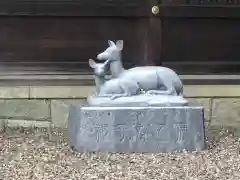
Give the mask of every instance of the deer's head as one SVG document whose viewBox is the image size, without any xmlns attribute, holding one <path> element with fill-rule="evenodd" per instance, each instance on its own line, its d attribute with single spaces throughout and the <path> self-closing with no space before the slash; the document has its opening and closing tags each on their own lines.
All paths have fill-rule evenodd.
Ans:
<svg viewBox="0 0 240 180">
<path fill-rule="evenodd" d="M 103 52 L 97 55 L 97 59 L 103 61 L 101 60 L 105 60 L 109 59 L 113 61 L 116 61 L 120 59 L 121 52 L 123 48 L 123 40 L 118 40 L 116 43 L 116 44 L 112 41 L 108 40 L 109 47 Z"/>
<path fill-rule="evenodd" d="M 89 63 L 90 67 L 94 69 L 94 73 L 95 75 L 103 77 L 103 76 L 107 75 L 108 72 L 110 67 L 109 67 L 111 60 L 107 60 L 103 63 L 96 63 L 94 60 L 90 59 L 89 58 Z"/>
</svg>

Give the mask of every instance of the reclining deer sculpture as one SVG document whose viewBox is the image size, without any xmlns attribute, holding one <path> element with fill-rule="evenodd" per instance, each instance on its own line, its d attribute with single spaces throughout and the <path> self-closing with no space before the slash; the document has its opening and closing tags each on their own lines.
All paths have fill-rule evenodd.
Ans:
<svg viewBox="0 0 240 180">
<path fill-rule="evenodd" d="M 107 60 L 106 66 L 110 64 L 110 72 L 113 78 L 113 79 L 105 82 L 101 87 L 99 91 L 99 96 L 111 96 L 112 94 L 113 99 L 117 97 L 130 96 L 137 95 L 140 93 L 140 89 L 144 89 L 146 92 L 146 94 L 163 95 L 182 95 L 183 91 L 183 86 L 181 81 L 177 74 L 172 70 L 166 67 L 150 66 L 140 67 L 136 67 L 126 70 L 123 67 L 121 60 L 121 52 L 123 48 L 123 41 L 120 40 L 115 43 L 111 41 L 108 41 L 109 47 L 103 52 L 97 55 L 97 59 L 102 61 Z M 107 70 L 107 67 L 102 69 Z"/>
</svg>

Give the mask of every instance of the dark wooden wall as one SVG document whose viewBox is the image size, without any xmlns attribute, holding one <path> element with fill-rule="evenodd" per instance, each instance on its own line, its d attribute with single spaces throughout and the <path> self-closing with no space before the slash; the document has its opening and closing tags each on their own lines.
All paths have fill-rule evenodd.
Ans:
<svg viewBox="0 0 240 180">
<path fill-rule="evenodd" d="M 88 58 L 96 58 L 97 53 L 104 51 L 108 46 L 107 40 L 116 40 L 120 39 L 124 40 L 124 46 L 123 57 L 125 58 L 124 65 L 127 68 L 137 65 L 145 65 L 148 57 L 147 51 L 148 31 L 149 14 L 151 14 L 151 6 L 147 0 L 104 0 L 71 0 L 44 0 L 30 0 L 32 1 L 24 0 L 15 1 L 8 0 L 0 2 L 0 74 L 12 74 L 10 73 L 26 74 L 91 74 L 92 70 L 88 67 Z"/>
<path fill-rule="evenodd" d="M 145 30 L 143 26 L 146 20 L 142 19 L 129 18 L 127 19 L 120 18 L 116 20 L 112 18 L 91 18 L 87 17 L 79 19 L 80 18 L 71 18 L 65 17 L 61 18 L 51 17 L 42 17 L 38 18 L 32 17 L 9 17 L 7 18 L 0 18 L 0 34 L 3 34 L 0 38 L 0 59 L 2 60 L 0 63 L 4 63 L 10 69 L 20 70 L 26 73 L 42 72 L 65 73 L 76 72 L 85 74 L 89 72 L 89 68 L 87 63 L 89 58 L 96 58 L 97 54 L 104 50 L 108 45 L 107 40 L 109 39 L 116 40 L 117 38 L 125 40 L 125 48 L 122 55 L 130 60 L 125 63 L 128 68 L 134 64 L 142 64 L 141 57 L 143 57 L 144 49 Z"/>
<path fill-rule="evenodd" d="M 91 70 L 88 66 L 88 58 L 95 58 L 97 54 L 107 48 L 107 39 L 116 40 L 120 39 L 124 40 L 123 60 L 125 68 L 141 65 L 164 65 L 172 68 L 181 74 L 238 74 L 240 71 L 239 58 L 240 60 L 240 37 L 239 33 L 240 25 L 240 13 L 239 2 L 234 0 L 138 0 L 17 0 L 2 0 L 0 3 L 0 74 L 12 74 L 16 73 L 25 74 L 91 74 Z M 160 8 L 159 14 L 153 15 L 150 9 L 155 5 Z"/>
<path fill-rule="evenodd" d="M 164 2 L 159 6 L 162 10 L 158 17 L 161 18 L 162 27 L 162 47 L 160 64 L 176 69 L 181 74 L 239 74 L 240 70 L 240 53 L 239 49 L 240 45 L 240 36 L 239 32 L 240 26 L 240 7 L 239 5 L 240 1 L 222 0 L 188 0 L 190 1 L 185 0 L 176 4 L 168 3 L 169 1 Z"/>
</svg>

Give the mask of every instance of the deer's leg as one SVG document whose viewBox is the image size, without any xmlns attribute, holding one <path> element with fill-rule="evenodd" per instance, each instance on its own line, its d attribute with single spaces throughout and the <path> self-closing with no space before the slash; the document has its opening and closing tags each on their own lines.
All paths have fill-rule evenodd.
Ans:
<svg viewBox="0 0 240 180">
<path fill-rule="evenodd" d="M 168 91 L 160 90 L 150 90 L 146 92 L 146 95 L 169 95 L 169 92 Z"/>
<path fill-rule="evenodd" d="M 127 97 L 127 95 L 125 94 L 114 94 L 111 96 L 111 100 L 112 100 L 122 97 Z"/>
<path fill-rule="evenodd" d="M 115 94 L 110 98 L 113 100 L 120 97 L 127 97 L 132 95 L 131 92 L 127 86 L 120 85 L 119 87 L 122 91 L 123 93 L 119 94 Z"/>
<path fill-rule="evenodd" d="M 112 100 L 116 99 L 120 97 L 126 97 L 129 95 L 125 93 L 121 94 L 103 94 L 98 97 L 103 97 L 110 98 Z"/>
<path fill-rule="evenodd" d="M 146 95 L 147 94 L 156 95 L 177 95 L 176 91 L 171 81 L 163 81 L 163 83 L 167 90 L 151 90 L 147 91 Z"/>
<path fill-rule="evenodd" d="M 177 93 L 175 87 L 173 86 L 173 82 L 171 81 L 167 81 L 163 83 L 166 83 L 164 85 L 166 86 L 168 94 L 171 95 L 177 95 Z"/>
</svg>

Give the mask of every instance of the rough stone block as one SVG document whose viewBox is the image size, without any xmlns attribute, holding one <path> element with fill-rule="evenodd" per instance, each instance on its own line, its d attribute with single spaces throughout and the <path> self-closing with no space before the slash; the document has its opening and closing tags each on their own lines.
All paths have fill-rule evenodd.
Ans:
<svg viewBox="0 0 240 180">
<path fill-rule="evenodd" d="M 17 127 L 32 128 L 36 127 L 41 128 L 45 128 L 50 126 L 50 122 L 46 121 L 37 121 L 21 120 L 5 120 L 6 124 L 6 127 Z"/>
<path fill-rule="evenodd" d="M 189 106 L 203 106 L 204 110 L 204 119 L 209 122 L 211 118 L 211 99 L 209 98 L 188 98 Z"/>
<path fill-rule="evenodd" d="M 116 99 L 112 100 L 111 98 L 107 97 L 89 96 L 87 99 L 89 106 L 93 106 L 97 107 L 101 106 L 102 107 L 107 107 L 111 106 L 118 107 L 136 107 L 134 106 L 141 107 L 152 106 L 156 107 L 177 106 L 186 106 L 188 105 L 188 101 L 184 98 L 180 96 L 174 96 L 158 95 L 154 96 L 154 95 L 149 96 L 147 95 L 141 95 L 137 96 L 125 97 L 120 97 Z"/>
<path fill-rule="evenodd" d="M 39 86 L 30 86 L 30 98 L 84 98 L 91 93 L 94 89 L 94 87 L 90 86 Z"/>
<path fill-rule="evenodd" d="M 68 119 L 69 109 L 69 105 L 73 104 L 83 104 L 85 100 L 86 99 L 81 99 L 77 100 L 52 100 L 51 103 L 51 109 L 52 121 L 54 125 L 54 126 L 63 128 L 67 128 Z"/>
<path fill-rule="evenodd" d="M 3 132 L 5 129 L 6 125 L 6 121 L 4 119 L 0 119 L 0 132 Z"/>
<path fill-rule="evenodd" d="M 240 94 L 240 86 L 238 85 L 200 85 L 185 85 L 184 88 L 184 96 L 187 97 L 203 97 L 201 98 L 210 97 L 238 97 Z"/>
<path fill-rule="evenodd" d="M 30 100 L 16 99 L 12 99 L 10 100 L 0 100 L 0 117 L 3 118 L 9 119 L 13 117 L 17 117 L 19 119 L 30 119 L 32 120 L 37 119 L 41 119 L 43 120 L 51 118 L 48 116 L 50 115 L 49 110 L 49 105 L 48 101 L 42 100 Z"/>
<path fill-rule="evenodd" d="M 1 86 L 0 89 L 0 98 L 29 98 L 29 87 L 27 86 L 19 86 L 7 87 Z"/>
<path fill-rule="evenodd" d="M 232 98 L 222 98 L 218 99 L 214 99 L 213 101 L 212 114 L 211 125 L 216 126 L 231 126 L 240 125 L 240 99 Z"/>
<path fill-rule="evenodd" d="M 73 147 L 80 152 L 96 151 L 115 152 L 167 152 L 186 149 L 187 150 L 202 150 L 205 146 L 204 124 L 203 113 L 203 107 L 99 107 L 77 106 L 70 105 L 68 133 L 69 131 L 69 145 Z"/>
</svg>

